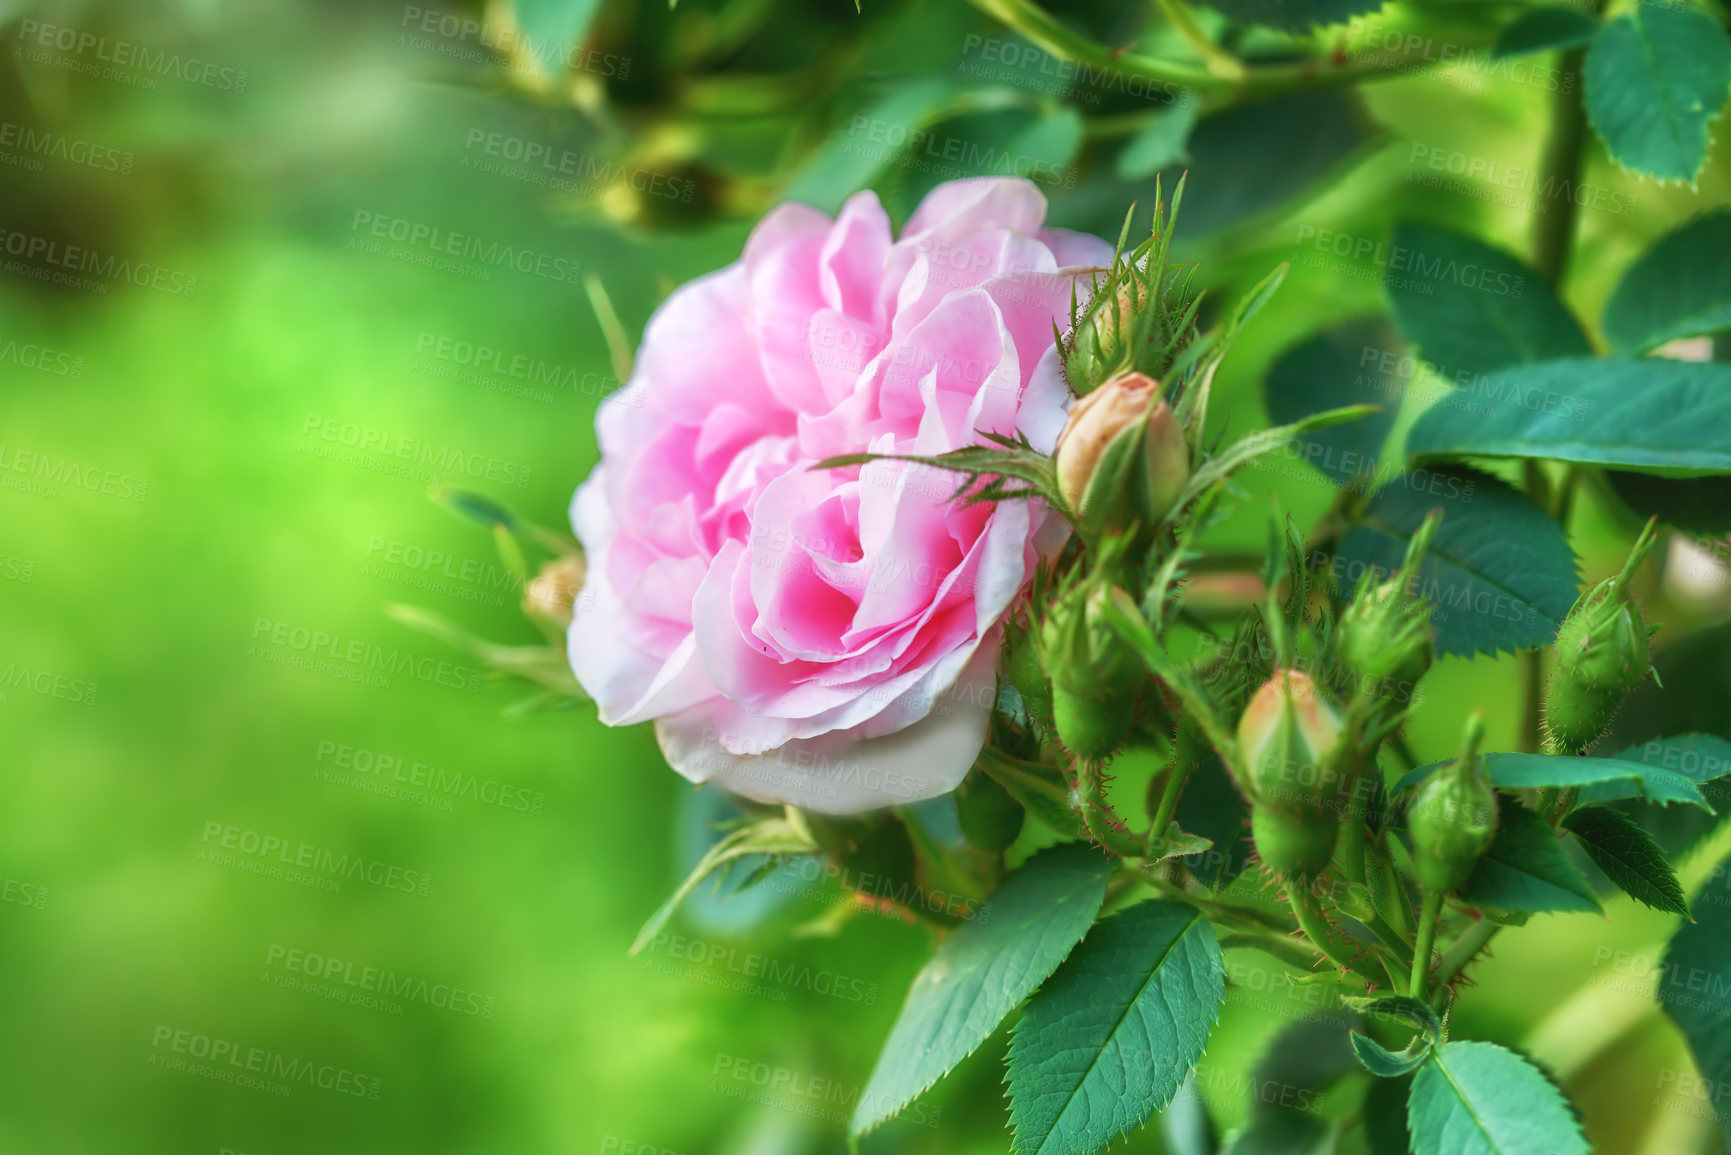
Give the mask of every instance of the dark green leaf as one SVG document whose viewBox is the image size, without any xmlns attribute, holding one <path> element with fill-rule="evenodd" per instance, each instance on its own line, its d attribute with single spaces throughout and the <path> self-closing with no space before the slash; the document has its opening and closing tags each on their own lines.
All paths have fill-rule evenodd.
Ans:
<svg viewBox="0 0 1731 1155">
<path fill-rule="evenodd" d="M 1499 371 L 1473 386 L 1473 406 L 1434 405 L 1419 418 L 1408 436 L 1408 452 L 1416 458 L 1463 456 L 1546 458 L 1647 472 L 1684 473 L 1731 472 L 1731 439 L 1723 434 L 1731 424 L 1731 365 L 1655 359 L 1596 359 L 1546 362 Z"/>
<path fill-rule="evenodd" d="M 1637 4 L 1603 26 L 1593 40 L 1586 57 L 1584 103 L 1589 118 L 1612 156 L 1624 167 L 1667 180 L 1693 181 L 1705 160 L 1710 139 L 1709 126 L 1722 110 L 1731 80 L 1731 43 L 1717 21 L 1692 8 Z"/>
<path fill-rule="evenodd" d="M 988 772 L 977 766 L 968 773 L 954 794 L 957 820 L 968 841 L 978 847 L 995 853 L 1003 850 L 1015 842 L 1022 829 L 1026 812 Z"/>
<path fill-rule="evenodd" d="M 1235 1135 L 1223 1155 L 1322 1155 L 1333 1150 L 1334 1129 L 1327 1121 L 1312 1114 L 1289 1111 L 1255 1117 L 1248 1126 Z"/>
<path fill-rule="evenodd" d="M 1649 761 L 1616 757 L 1585 757 L 1498 752 L 1482 756 L 1493 784 L 1506 790 L 1582 787 L 1588 791 L 1617 790 L 1628 793 L 1592 794 L 1591 800 L 1598 801 L 1608 797 L 1633 797 L 1637 794 L 1663 804 L 1681 802 L 1707 810 L 1712 809 L 1691 777 L 1665 762 L 1682 757 L 1657 754 Z M 1402 777 L 1393 789 L 1398 793 L 1416 785 L 1438 767 L 1453 761 L 1446 760 L 1416 768 Z"/>
<path fill-rule="evenodd" d="M 1688 916 L 1689 912 L 1682 888 L 1672 867 L 1650 835 L 1632 819 L 1621 812 L 1600 806 L 1589 806 L 1573 810 L 1562 824 L 1575 835 L 1591 860 L 1610 880 L 1636 900 L 1652 908 Z"/>
<path fill-rule="evenodd" d="M 1492 847 L 1481 857 L 1459 895 L 1464 901 L 1506 911 L 1530 913 L 1553 911 L 1601 911 L 1588 880 L 1567 856 L 1554 828 L 1518 801 L 1504 794 L 1500 799 L 1499 826 Z"/>
<path fill-rule="evenodd" d="M 1725 883 L 1731 878 L 1731 863 L 1721 863 L 1708 885 L 1694 897 L 1695 922 L 1681 925 L 1668 947 L 1660 970 L 1657 994 L 1663 1009 L 1686 1037 L 1705 1085 L 1717 1089 L 1731 1084 L 1731 892 Z M 1720 1132 L 1731 1146 L 1731 1126 L 1720 1113 Z"/>
<path fill-rule="evenodd" d="M 1386 278 L 1389 300 L 1401 331 L 1445 377 L 1485 373 L 1517 364 L 1591 355 L 1590 346 L 1578 323 L 1546 286 L 1542 278 L 1520 260 L 1475 238 L 1429 225 L 1401 221 L 1395 228 L 1391 265 L 1400 264 L 1399 274 Z"/>
<path fill-rule="evenodd" d="M 1104 897 L 1111 861 L 1088 846 L 1068 844 L 1039 853 L 1016 872 L 987 900 L 990 917 L 967 921 L 944 942 L 917 977 L 850 1122 L 850 1135 L 858 1136 L 893 1116 L 983 1043 L 1006 1015 L 1046 979 L 1087 931 Z"/>
<path fill-rule="evenodd" d="M 1354 1031 L 1351 1038 L 1354 1053 L 1366 1070 L 1381 1079 L 1399 1078 L 1412 1071 L 1442 1039 L 1442 1025 L 1435 1011 L 1422 1000 L 1405 996 L 1388 996 L 1379 998 L 1348 1001 L 1373 1020 L 1392 1021 L 1414 1029 L 1417 1033 L 1407 1047 L 1398 1052 L 1390 1050 L 1369 1036 Z"/>
<path fill-rule="evenodd" d="M 1366 1090 L 1363 1105 L 1363 1128 L 1369 1155 L 1409 1155 L 1408 1137 L 1406 1124 L 1408 1099 L 1412 1081 L 1409 1076 L 1391 1079 L 1375 1079 Z"/>
<path fill-rule="evenodd" d="M 1657 516 L 1663 524 L 1703 535 L 1720 536 L 1731 530 L 1731 474 L 1686 478 L 1670 478 L 1618 471 L 1606 471 L 1605 478 L 1640 523 Z"/>
<path fill-rule="evenodd" d="M 1015 1155 L 1088 1155 L 1135 1128 L 1172 1100 L 1201 1056 L 1224 998 L 1224 968 L 1217 941 L 1209 923 L 1192 907 L 1164 900 L 1149 900 L 1103 920 L 1033 1001 L 1015 1029 L 1007 1059 Z"/>
<path fill-rule="evenodd" d="M 1357 1070 L 1348 1025 L 1358 1021 L 1355 1016 L 1332 1013 L 1303 1018 L 1279 1032 L 1255 1064 L 1250 1091 L 1252 1116 L 1316 1111 L 1330 1087 Z"/>
<path fill-rule="evenodd" d="M 1398 398 L 1381 388 L 1383 378 L 1363 372 L 1367 351 L 1377 354 L 1399 348 L 1398 338 L 1381 319 L 1359 319 L 1326 331 L 1285 352 L 1269 371 L 1263 387 L 1270 420 L 1288 424 L 1329 409 L 1360 404 L 1381 406 L 1379 411 L 1352 422 L 1309 433 L 1294 443 L 1302 457 L 1337 483 L 1366 480 L 1374 470 L 1398 410 Z"/>
<path fill-rule="evenodd" d="M 889 176 L 885 199 L 892 213 L 908 216 L 932 189 L 951 178 L 1021 176 L 1049 188 L 1074 179 L 1073 164 L 1082 141 L 1082 116 L 1073 106 L 1059 105 L 1045 112 L 1023 107 L 971 110 L 935 120 L 924 135 L 909 144 L 925 150 L 916 163 L 897 167 Z"/>
<path fill-rule="evenodd" d="M 1513 1052 L 1486 1042 L 1455 1041 L 1438 1048 L 1415 1076 L 1409 1098 L 1408 1119 L 1413 1155 L 1589 1155 L 1589 1148 L 1568 1103 L 1554 1085 L 1541 1071 Z"/>
<path fill-rule="evenodd" d="M 1227 884 L 1245 870 L 1254 851 L 1248 824 L 1248 805 L 1230 779 L 1217 756 L 1212 755 L 1193 771 L 1180 797 L 1176 812 L 1178 822 L 1183 829 L 1209 839 L 1213 844 L 1209 850 L 1186 857 L 1184 866 L 1203 884 L 1216 889 Z"/>
<path fill-rule="evenodd" d="M 1574 48 L 1589 42 L 1600 25 L 1593 16 L 1574 8 L 1554 6 L 1532 9 L 1510 24 L 1499 36 L 1492 55 L 1498 58 L 1540 51 Z"/>
<path fill-rule="evenodd" d="M 1574 555 L 1560 526 L 1524 495 L 1494 478 L 1465 469 L 1413 470 L 1399 475 L 1373 496 L 1359 521 L 1344 536 L 1333 571 L 1346 591 L 1371 567 L 1386 576 L 1400 569 L 1410 538 L 1433 508 L 1443 510 L 1443 521 L 1420 566 L 1420 591 L 1434 603 L 1437 652 L 1468 655 L 1548 645 L 1577 597 Z"/>
<path fill-rule="evenodd" d="M 1193 1073 L 1173 1101 L 1158 1117 L 1164 1147 L 1168 1155 L 1216 1155 L 1218 1147 L 1218 1135 L 1206 1103 L 1197 1088 Z"/>
<path fill-rule="evenodd" d="M 1606 337 L 1619 352 L 1632 357 L 1673 339 L 1716 333 L 1731 326 L 1731 211 L 1722 209 L 1691 220 L 1660 239 L 1627 270 L 1605 307 L 1602 326 Z"/>
<path fill-rule="evenodd" d="M 1133 180 L 1149 177 L 1161 170 L 1189 160 L 1186 145 L 1190 134 L 1196 123 L 1199 103 L 1193 95 L 1187 94 L 1168 107 L 1154 114 L 1146 125 L 1127 142 L 1118 157 L 1116 169 L 1120 179 Z"/>
</svg>

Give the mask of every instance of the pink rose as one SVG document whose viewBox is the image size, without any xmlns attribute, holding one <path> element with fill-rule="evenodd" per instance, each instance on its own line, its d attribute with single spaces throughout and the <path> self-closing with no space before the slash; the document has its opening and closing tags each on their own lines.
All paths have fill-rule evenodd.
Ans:
<svg viewBox="0 0 1731 1155">
<path fill-rule="evenodd" d="M 898 242 L 874 193 L 857 193 L 834 220 L 803 204 L 779 205 L 752 232 L 742 261 L 679 288 L 650 319 L 631 383 L 604 403 L 596 419 L 603 462 L 575 494 L 571 519 L 588 556 L 588 582 L 568 634 L 571 666 L 610 726 L 653 720 L 664 755 L 682 775 L 754 798 L 840 814 L 932 797 L 954 789 L 976 759 L 995 698 L 999 624 L 1044 555 L 1061 546 L 1068 528 L 1040 504 L 1014 501 L 965 507 L 951 500 L 959 475 L 898 462 L 814 471 L 815 461 L 857 451 L 934 455 L 1018 430 L 1048 453 L 1064 423 L 1068 393 L 1053 345 L 1053 322 L 1066 323 L 1075 273 L 1110 261 L 1111 248 L 1093 237 L 1042 228 L 1047 204 L 1031 182 L 977 178 L 944 184 L 925 198 Z"/>
</svg>

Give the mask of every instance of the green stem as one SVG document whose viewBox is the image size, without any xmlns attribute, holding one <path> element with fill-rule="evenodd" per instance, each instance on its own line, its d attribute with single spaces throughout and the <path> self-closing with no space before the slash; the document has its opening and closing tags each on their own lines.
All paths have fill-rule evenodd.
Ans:
<svg viewBox="0 0 1731 1155">
<path fill-rule="evenodd" d="M 1439 996 L 1446 992 L 1449 985 L 1479 954 L 1502 929 L 1501 925 L 1483 919 L 1465 932 L 1444 952 L 1438 973 L 1437 992 Z"/>
<path fill-rule="evenodd" d="M 1434 942 L 1437 922 L 1442 902 L 1442 895 L 1438 892 L 1430 892 L 1425 895 L 1418 928 L 1409 987 L 1409 996 L 1423 1000 L 1424 983 Z"/>
<path fill-rule="evenodd" d="M 1168 771 L 1168 777 L 1149 832 L 1147 844 L 1149 852 L 1148 856 L 1153 857 L 1156 851 L 1164 847 L 1167 829 L 1172 820 L 1177 805 L 1192 768 L 1188 766 L 1180 766 L 1176 757 Z"/>
<path fill-rule="evenodd" d="M 1136 857 L 1143 855 L 1151 835 L 1138 835 L 1126 828 L 1105 796 L 1104 763 L 1096 759 L 1078 759 L 1077 779 L 1078 811 L 1086 832 L 1095 843 L 1122 857 Z"/>
<path fill-rule="evenodd" d="M 1232 54 L 1213 42 L 1194 20 L 1178 0 L 1155 0 L 1155 4 L 1177 32 L 1203 60 L 1208 69 L 1214 76 L 1233 81 L 1241 81 L 1245 74 L 1245 65 Z"/>
<path fill-rule="evenodd" d="M 1553 94 L 1551 126 L 1541 163 L 1541 190 L 1561 190 L 1562 196 L 1547 195 L 1535 224 L 1534 266 L 1554 290 L 1559 287 L 1565 275 L 1577 225 L 1578 209 L 1574 193 L 1580 179 L 1586 139 L 1586 119 L 1581 94 L 1581 71 L 1585 49 L 1574 49 L 1563 57 L 1564 80 Z M 1601 0 L 1590 5 L 1594 15 L 1603 7 Z"/>
<path fill-rule="evenodd" d="M 1410 73 L 1439 62 L 1408 51 L 1350 58 L 1328 56 L 1297 61 L 1246 66 L 1242 78 L 1220 77 L 1204 65 L 1155 58 L 1134 52 L 1113 50 L 1071 30 L 1033 0 L 970 0 L 977 7 L 1050 53 L 1109 73 L 1148 81 L 1176 97 L 1181 90 L 1194 91 L 1208 109 L 1234 106 L 1298 91 L 1342 87 L 1375 77 Z M 1462 46 L 1472 52 L 1489 49 L 1488 43 Z"/>
<path fill-rule="evenodd" d="M 1288 883 L 1288 898 L 1300 927 L 1313 944 L 1340 968 L 1361 974 L 1367 973 L 1365 964 L 1351 957 L 1328 922 L 1324 913 L 1307 884 L 1295 880 Z M 1377 976 L 1367 975 L 1374 980 Z"/>
</svg>

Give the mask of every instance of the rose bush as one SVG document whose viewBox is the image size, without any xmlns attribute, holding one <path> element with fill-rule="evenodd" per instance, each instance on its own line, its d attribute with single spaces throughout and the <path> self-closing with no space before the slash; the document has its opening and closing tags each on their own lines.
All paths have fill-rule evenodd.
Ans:
<svg viewBox="0 0 1731 1155">
<path fill-rule="evenodd" d="M 739 262 L 676 290 L 649 322 L 629 386 L 603 404 L 597 419 L 602 462 L 574 496 L 571 520 L 589 559 L 586 593 L 567 635 L 571 668 L 610 726 L 653 720 L 664 755 L 682 775 L 754 798 L 839 814 L 935 796 L 954 789 L 978 755 L 993 706 L 1000 624 L 1041 558 L 1062 545 L 1068 526 L 1039 502 L 956 503 L 957 476 L 904 460 L 813 470 L 828 457 L 862 452 L 933 455 L 982 442 L 982 434 L 1021 434 L 1042 453 L 1053 449 L 1070 396 L 1053 342 L 1054 324 L 1068 321 L 1072 288 L 1087 292 L 1086 271 L 1110 263 L 1112 248 L 1094 237 L 1044 227 L 1045 197 L 1023 179 L 955 180 L 931 192 L 898 238 L 874 193 L 856 194 L 834 219 L 801 204 L 782 204 L 756 227 Z"/>
</svg>

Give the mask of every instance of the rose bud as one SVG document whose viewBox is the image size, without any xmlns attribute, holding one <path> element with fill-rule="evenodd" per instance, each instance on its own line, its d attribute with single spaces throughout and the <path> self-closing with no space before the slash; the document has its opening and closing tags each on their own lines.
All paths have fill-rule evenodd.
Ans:
<svg viewBox="0 0 1731 1155">
<path fill-rule="evenodd" d="M 1065 350 L 1065 375 L 1078 390 L 1094 391 L 1109 377 L 1129 367 L 1131 360 L 1127 354 L 1134 338 L 1138 306 L 1146 299 L 1147 290 L 1132 271 L 1124 270 L 1118 274 L 1122 279 L 1115 289 L 1110 282 L 1095 288 L 1097 305 L 1091 304 L 1085 318 L 1077 324 Z"/>
<path fill-rule="evenodd" d="M 574 616 L 574 604 L 583 587 L 586 570 L 582 555 L 572 554 L 555 559 L 545 564 L 525 588 L 522 604 L 525 614 L 546 620 L 563 628 L 570 624 Z"/>
<path fill-rule="evenodd" d="M 1143 374 L 1131 372 L 1119 375 L 1073 404 L 1065 427 L 1057 442 L 1056 465 L 1059 487 L 1083 531 L 1095 537 L 1108 528 L 1124 527 L 1135 521 L 1149 529 L 1159 523 L 1172 508 L 1189 480 L 1189 452 L 1181 425 L 1161 395 L 1159 383 Z"/>
<path fill-rule="evenodd" d="M 1135 687 L 1142 679 L 1140 665 L 1106 620 L 1103 601 L 1111 596 L 1105 586 L 1074 585 L 1053 603 L 1041 627 L 1040 654 L 1051 679 L 1055 727 L 1064 746 L 1079 759 L 1100 760 L 1110 756 L 1129 734 L 1133 721 Z"/>
<path fill-rule="evenodd" d="M 1482 717 L 1476 713 L 1469 722 L 1461 757 L 1431 773 L 1419 787 L 1410 804 L 1406 818 L 1414 866 L 1420 884 L 1428 894 L 1445 894 L 1456 890 L 1467 881 L 1478 859 L 1488 850 L 1495 838 L 1498 816 L 1496 794 L 1477 752 L 1483 731 Z"/>
<path fill-rule="evenodd" d="M 1555 753 L 1577 754 L 1589 748 L 1603 733 L 1628 694 L 1644 681 L 1651 671 L 1650 636 L 1658 628 L 1647 626 L 1629 588 L 1630 578 L 1654 546 L 1656 522 L 1650 521 L 1635 545 L 1622 571 L 1582 596 L 1562 624 L 1552 648 L 1555 666 L 1543 706 L 1547 747 Z"/>
<path fill-rule="evenodd" d="M 1419 564 L 1441 521 L 1440 514 L 1432 514 L 1412 537 L 1402 569 L 1386 581 L 1372 585 L 1372 575 L 1367 575 L 1341 618 L 1337 635 L 1341 663 L 1373 687 L 1402 682 L 1408 689 L 1428 671 L 1434 659 L 1434 629 L 1430 620 L 1431 608 L 1427 598 L 1413 593 Z"/>
<path fill-rule="evenodd" d="M 1334 847 L 1339 815 L 1329 804 L 1337 774 L 1334 762 L 1342 731 L 1341 719 L 1308 674 L 1292 669 L 1280 669 L 1254 693 L 1238 725 L 1238 782 L 1252 804 L 1252 836 L 1264 864 L 1285 878 L 1310 878 L 1327 868 Z"/>
</svg>

